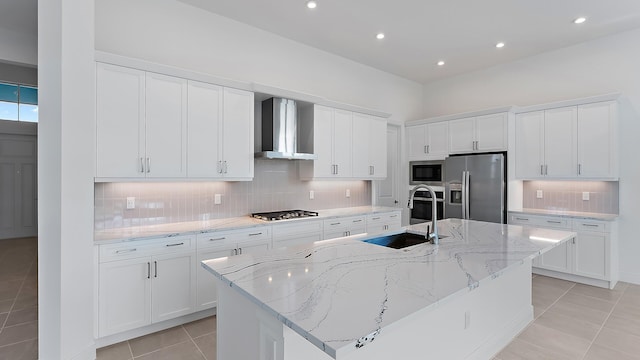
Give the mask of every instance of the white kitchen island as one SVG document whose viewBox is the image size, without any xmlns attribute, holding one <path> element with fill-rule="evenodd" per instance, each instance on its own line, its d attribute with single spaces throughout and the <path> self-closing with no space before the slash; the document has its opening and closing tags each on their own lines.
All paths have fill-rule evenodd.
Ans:
<svg viewBox="0 0 640 360">
<path fill-rule="evenodd" d="M 576 233 L 463 220 L 449 219 L 438 222 L 440 233 L 444 237 L 439 245 L 421 244 L 398 250 L 363 242 L 365 235 L 316 242 L 311 244 L 275 250 L 261 255 L 244 255 L 205 261 L 202 265 L 216 276 L 218 289 L 217 348 L 218 360 L 253 359 L 295 360 L 355 359 L 489 359 L 506 344 L 534 318 L 531 300 L 531 259 L 574 237 Z M 426 230 L 425 223 L 409 227 L 409 231 L 417 232 Z"/>
</svg>

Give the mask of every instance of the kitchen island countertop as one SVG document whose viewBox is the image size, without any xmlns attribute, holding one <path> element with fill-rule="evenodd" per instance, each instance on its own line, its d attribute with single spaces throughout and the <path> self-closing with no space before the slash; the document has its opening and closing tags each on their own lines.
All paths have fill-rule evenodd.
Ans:
<svg viewBox="0 0 640 360">
<path fill-rule="evenodd" d="M 515 268 L 575 236 L 573 232 L 505 225 L 466 220 L 450 219 L 438 222 L 441 239 L 440 245 L 422 244 L 398 250 L 362 242 L 368 236 L 360 235 L 270 251 L 261 255 L 250 254 L 204 261 L 202 265 L 220 280 L 333 358 L 362 347 L 382 333 L 385 328 L 406 321 L 414 313 L 439 306 L 455 298 L 469 293 Z M 408 231 L 425 233 L 426 224 L 409 226 Z"/>
</svg>

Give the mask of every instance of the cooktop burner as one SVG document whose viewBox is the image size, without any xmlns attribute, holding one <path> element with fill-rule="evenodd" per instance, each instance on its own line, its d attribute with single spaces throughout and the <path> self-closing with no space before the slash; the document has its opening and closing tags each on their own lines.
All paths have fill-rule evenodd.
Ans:
<svg viewBox="0 0 640 360">
<path fill-rule="evenodd" d="M 259 213 L 255 213 L 251 214 L 252 217 L 257 218 L 263 220 L 270 221 L 283 220 L 295 218 L 308 217 L 318 216 L 317 212 L 302 210 L 287 210 L 285 211 L 280 211 Z"/>
</svg>

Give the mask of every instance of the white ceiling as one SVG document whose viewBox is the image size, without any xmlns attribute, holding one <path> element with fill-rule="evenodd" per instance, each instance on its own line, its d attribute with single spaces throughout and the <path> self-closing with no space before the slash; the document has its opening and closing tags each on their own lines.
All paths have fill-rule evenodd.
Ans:
<svg viewBox="0 0 640 360">
<path fill-rule="evenodd" d="M 37 36 L 37 8 L 38 0 L 0 0 L 0 32 L 2 28 L 30 36 Z"/>
<path fill-rule="evenodd" d="M 361 63 L 422 83 L 507 62 L 607 35 L 640 27 L 640 0 L 317 0 L 318 7 L 312 11 L 306 7 L 306 0 L 178 0 L 186 3 Z M 580 15 L 589 18 L 583 25 L 576 25 L 571 22 Z M 381 41 L 375 39 L 375 35 L 383 31 L 387 37 Z M 495 44 L 500 41 L 507 43 L 503 49 L 496 49 Z M 435 65 L 440 59 L 447 62 L 442 68 Z"/>
</svg>

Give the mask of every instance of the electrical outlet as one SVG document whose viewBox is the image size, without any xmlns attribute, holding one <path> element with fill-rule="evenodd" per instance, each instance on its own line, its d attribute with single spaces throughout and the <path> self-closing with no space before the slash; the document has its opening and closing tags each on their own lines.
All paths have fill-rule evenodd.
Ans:
<svg viewBox="0 0 640 360">
<path fill-rule="evenodd" d="M 543 191 L 541 190 L 537 190 L 536 193 L 536 198 L 541 199 L 543 198 Z"/>
<path fill-rule="evenodd" d="M 214 204 L 216 205 L 220 205 L 222 203 L 221 198 L 221 194 L 215 194 L 214 197 Z"/>
<path fill-rule="evenodd" d="M 590 199 L 590 193 L 588 192 L 582 192 L 582 200 L 587 201 Z"/>
<path fill-rule="evenodd" d="M 135 197 L 127 197 L 126 200 L 126 209 L 135 209 Z"/>
<path fill-rule="evenodd" d="M 346 198 L 350 198 L 350 189 L 346 189 L 345 196 Z"/>
<path fill-rule="evenodd" d="M 313 190 L 310 190 L 309 193 L 309 199 L 312 200 L 314 199 L 315 195 Z"/>
</svg>

